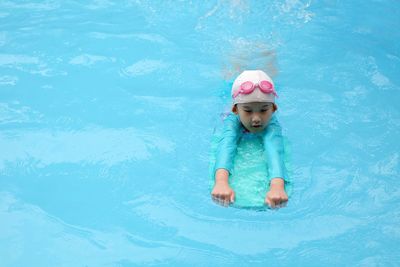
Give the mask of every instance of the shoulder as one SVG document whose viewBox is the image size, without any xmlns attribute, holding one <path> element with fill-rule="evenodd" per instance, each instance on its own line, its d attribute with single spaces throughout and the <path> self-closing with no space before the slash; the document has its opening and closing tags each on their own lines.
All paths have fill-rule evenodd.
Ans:
<svg viewBox="0 0 400 267">
<path fill-rule="evenodd" d="M 227 113 L 225 117 L 223 120 L 223 132 L 226 133 L 230 133 L 230 134 L 234 132 L 236 133 L 240 133 L 243 129 L 242 130 L 242 125 L 240 121 L 239 116 L 231 112 L 228 115 Z"/>
<path fill-rule="evenodd" d="M 227 121 L 239 122 L 240 120 L 239 121 L 239 116 L 232 112 L 230 112 L 225 114 L 224 115 L 224 119 L 222 120 Z"/>
<path fill-rule="evenodd" d="M 270 123 L 273 123 L 278 122 L 278 119 L 276 114 L 273 114 L 270 120 Z"/>
<path fill-rule="evenodd" d="M 268 128 L 270 126 L 276 126 L 280 127 L 280 123 L 279 122 L 276 114 L 273 114 L 268 124 Z"/>
<path fill-rule="evenodd" d="M 233 127 L 235 128 L 240 127 L 241 123 L 238 115 L 235 114 L 231 112 L 228 115 L 227 113 L 224 119 L 223 119 L 225 127 L 226 126 Z"/>
</svg>

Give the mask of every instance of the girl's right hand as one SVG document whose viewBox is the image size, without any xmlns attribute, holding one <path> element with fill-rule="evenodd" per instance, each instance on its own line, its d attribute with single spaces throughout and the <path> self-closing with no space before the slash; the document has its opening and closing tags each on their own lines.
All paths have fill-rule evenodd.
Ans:
<svg viewBox="0 0 400 267">
<path fill-rule="evenodd" d="M 216 182 L 213 189 L 211 193 L 213 201 L 225 207 L 234 202 L 235 194 L 233 190 L 231 188 L 228 183 L 220 181 L 221 182 Z"/>
</svg>

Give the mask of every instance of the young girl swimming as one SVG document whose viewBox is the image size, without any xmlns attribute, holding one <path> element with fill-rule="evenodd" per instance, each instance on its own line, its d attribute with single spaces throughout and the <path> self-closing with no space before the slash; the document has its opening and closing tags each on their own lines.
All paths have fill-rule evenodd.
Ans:
<svg viewBox="0 0 400 267">
<path fill-rule="evenodd" d="M 281 128 L 274 114 L 277 109 L 275 102 L 276 93 L 272 79 L 264 72 L 260 70 L 248 70 L 241 73 L 236 79 L 233 84 L 231 93 L 233 101 L 232 112 L 225 118 L 224 123 L 222 137 L 218 144 L 216 156 L 214 179 L 214 186 L 211 193 L 213 200 L 221 205 L 227 206 L 235 201 L 235 193 L 229 183 L 229 177 L 233 167 L 233 161 L 236 151 L 237 145 L 243 136 L 249 134 L 254 134 L 262 136 L 264 147 L 264 154 L 268 164 L 269 184 L 269 190 L 266 194 L 264 203 L 272 208 L 278 208 L 284 206 L 289 199 L 285 190 L 285 177 L 284 163 L 282 158 L 283 144 Z"/>
</svg>

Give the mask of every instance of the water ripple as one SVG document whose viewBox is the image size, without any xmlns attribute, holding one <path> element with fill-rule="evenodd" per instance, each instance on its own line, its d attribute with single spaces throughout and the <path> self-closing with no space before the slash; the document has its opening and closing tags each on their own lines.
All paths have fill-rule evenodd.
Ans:
<svg viewBox="0 0 400 267">
<path fill-rule="evenodd" d="M 278 225 L 275 221 L 247 221 L 246 223 L 233 220 L 199 216 L 198 214 L 193 215 L 189 207 L 184 208 L 180 206 L 172 200 L 167 198 L 147 197 L 143 197 L 125 203 L 132 208 L 132 213 L 142 217 L 150 223 L 175 229 L 179 237 L 209 245 L 241 255 L 255 255 L 260 253 L 264 253 L 272 249 L 292 249 L 303 242 L 319 240 L 331 238 L 344 233 L 360 224 L 360 220 L 339 215 L 330 215 L 296 219 L 284 220 L 280 220 Z M 312 233 L 309 229 L 313 229 Z M 240 240 L 239 244 L 236 240 Z"/>
<path fill-rule="evenodd" d="M 73 58 L 68 62 L 73 65 L 78 65 L 89 66 L 94 64 L 98 62 L 107 62 L 107 61 L 111 62 L 115 62 L 117 60 L 116 59 L 112 57 L 108 57 L 97 55 L 86 54 L 82 54 Z"/>
<path fill-rule="evenodd" d="M 153 134 L 140 132 L 133 128 L 119 129 L 109 129 L 96 127 L 94 128 L 88 128 L 80 131 L 40 130 L 8 131 L 0 133 L 0 146 L 5 153 L 0 154 L 0 169 L 5 167 L 6 164 L 13 163 L 20 161 L 30 161 L 37 162 L 38 166 L 42 167 L 50 164 L 63 163 L 79 163 L 102 164 L 109 166 L 128 160 L 138 161 L 150 159 L 155 150 L 164 153 L 169 153 L 173 151 L 175 145 L 167 138 Z"/>
<path fill-rule="evenodd" d="M 174 257 L 180 252 L 181 248 L 165 243 L 156 242 L 141 238 L 141 244 L 135 241 L 134 235 L 123 230 L 114 229 L 110 231 L 101 231 L 83 227 L 71 225 L 45 212 L 37 206 L 25 202 L 6 192 L 0 192 L 0 231 L 0 244 L 2 248 L 0 255 L 4 266 L 14 266 L 26 261 L 35 266 L 44 266 L 40 263 L 48 262 L 50 257 L 55 266 L 104 266 L 111 262 L 128 261 L 134 263 L 152 263 Z M 39 254 L 30 254 L 25 252 L 34 250 Z M 47 257 L 39 256 L 43 252 Z"/>
<path fill-rule="evenodd" d="M 165 69 L 168 65 L 168 64 L 161 60 L 160 60 L 143 59 L 127 67 L 122 70 L 122 74 L 126 75 L 127 76 L 131 76 L 135 77 L 136 76 L 147 75 L 159 70 Z"/>
</svg>

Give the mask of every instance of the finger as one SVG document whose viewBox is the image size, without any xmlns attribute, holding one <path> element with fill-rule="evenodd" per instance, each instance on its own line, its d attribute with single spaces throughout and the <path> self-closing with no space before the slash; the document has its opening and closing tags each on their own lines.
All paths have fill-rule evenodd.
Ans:
<svg viewBox="0 0 400 267">
<path fill-rule="evenodd" d="M 224 196 L 220 194 L 216 194 L 215 196 L 216 200 L 220 202 L 222 197 Z"/>
<path fill-rule="evenodd" d="M 225 207 L 227 207 L 229 204 L 229 195 L 223 194 L 221 194 L 219 198 L 219 204 Z"/>
<path fill-rule="evenodd" d="M 225 196 L 223 200 L 223 204 L 226 208 L 229 204 L 230 202 L 230 197 L 229 196 Z"/>
<path fill-rule="evenodd" d="M 280 203 L 276 205 L 276 209 L 279 209 L 283 207 L 282 202 L 280 202 Z"/>
<path fill-rule="evenodd" d="M 285 193 L 285 195 L 281 196 L 281 202 L 285 202 L 288 201 L 288 197 Z"/>
<path fill-rule="evenodd" d="M 273 209 L 277 208 L 276 207 L 276 203 L 272 200 L 271 201 L 271 206 L 269 206 Z"/>
<path fill-rule="evenodd" d="M 287 206 L 287 202 L 289 201 L 282 199 L 281 199 L 278 205 L 277 204 L 277 208 L 283 208 Z"/>
<path fill-rule="evenodd" d="M 280 199 L 276 200 L 275 204 L 276 202 L 276 207 L 279 208 L 280 208 L 284 207 L 284 203 L 286 203 L 281 199 Z"/>
<path fill-rule="evenodd" d="M 212 198 L 213 202 L 218 203 L 218 198 L 214 196 L 212 196 Z"/>
<path fill-rule="evenodd" d="M 217 198 L 214 198 L 212 199 L 215 204 L 219 205 L 219 202 Z"/>
<path fill-rule="evenodd" d="M 230 197 L 230 202 L 233 203 L 234 203 L 235 198 L 235 194 L 233 191 Z"/>
<path fill-rule="evenodd" d="M 285 195 L 283 196 L 282 196 L 276 199 L 276 203 L 277 201 L 281 207 L 285 207 L 288 201 L 288 197 Z"/>
<path fill-rule="evenodd" d="M 216 195 L 212 195 L 212 200 L 216 202 L 218 201 L 218 197 Z"/>
<path fill-rule="evenodd" d="M 215 195 L 214 197 L 213 195 L 213 200 L 216 204 L 221 205 L 222 203 L 221 204 L 221 199 L 219 195 Z"/>
<path fill-rule="evenodd" d="M 271 208 L 273 208 L 273 203 L 270 198 L 266 198 L 265 202 L 266 202 L 267 205 Z"/>
</svg>

